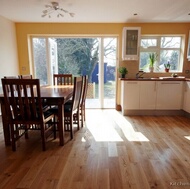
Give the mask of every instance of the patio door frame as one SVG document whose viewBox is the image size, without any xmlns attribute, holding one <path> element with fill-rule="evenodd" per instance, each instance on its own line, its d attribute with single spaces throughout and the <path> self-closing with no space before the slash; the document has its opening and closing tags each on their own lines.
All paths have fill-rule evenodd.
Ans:
<svg viewBox="0 0 190 189">
<path fill-rule="evenodd" d="M 116 68 L 115 75 L 115 84 L 116 82 L 115 90 L 116 92 L 117 86 L 117 69 L 118 65 L 119 45 L 119 36 L 117 35 L 107 35 L 103 34 L 105 35 L 30 35 L 29 38 L 29 55 L 30 69 L 30 73 L 34 75 L 35 77 L 34 68 L 33 50 L 32 43 L 32 38 L 45 38 L 46 40 L 46 50 L 49 54 L 50 50 L 49 52 L 48 38 L 64 38 L 62 37 L 69 38 L 97 38 L 100 40 L 99 43 L 99 73 L 98 77 L 99 83 L 99 92 L 100 108 L 103 109 L 104 107 L 104 51 L 104 39 L 107 38 L 116 38 L 116 63 L 115 70 Z M 47 53 L 47 64 L 50 64 L 50 57 Z M 48 73 L 50 73 L 50 65 L 47 65 Z M 115 91 L 115 101 L 117 98 L 117 94 Z M 49 85 L 50 83 L 51 85 L 50 78 L 48 78 Z M 52 75 L 50 74 L 48 74 L 48 76 Z"/>
</svg>

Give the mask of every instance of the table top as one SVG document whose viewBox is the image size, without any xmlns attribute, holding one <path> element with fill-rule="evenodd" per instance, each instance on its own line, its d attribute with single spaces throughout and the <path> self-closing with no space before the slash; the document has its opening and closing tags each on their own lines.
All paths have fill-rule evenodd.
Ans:
<svg viewBox="0 0 190 189">
<path fill-rule="evenodd" d="M 69 85 L 58 85 L 53 86 L 47 85 L 49 86 L 41 86 L 40 91 L 41 89 L 41 97 L 44 98 L 65 98 L 69 96 L 72 96 L 73 90 L 73 86 Z"/>
<path fill-rule="evenodd" d="M 41 94 L 41 98 L 47 98 L 45 99 L 52 98 L 67 99 L 71 97 L 73 93 L 73 86 L 69 85 L 58 85 L 52 86 L 48 85 L 46 86 L 41 86 L 40 88 Z M 0 99 L 2 99 L 4 97 L 3 94 L 0 94 Z"/>
</svg>

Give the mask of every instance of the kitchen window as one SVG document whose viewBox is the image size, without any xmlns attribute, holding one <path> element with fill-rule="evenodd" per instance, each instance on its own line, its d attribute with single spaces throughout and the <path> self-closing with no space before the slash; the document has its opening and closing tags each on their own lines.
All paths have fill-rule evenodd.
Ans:
<svg viewBox="0 0 190 189">
<path fill-rule="evenodd" d="M 145 72 L 149 72 L 149 54 L 152 53 L 156 53 L 157 57 L 157 60 L 154 66 L 154 72 L 165 72 L 165 68 L 164 64 L 170 63 L 170 72 L 182 72 L 183 62 L 183 47 L 182 43 L 184 38 L 183 36 L 141 36 L 140 49 L 140 60 L 139 69 L 145 71 Z"/>
</svg>

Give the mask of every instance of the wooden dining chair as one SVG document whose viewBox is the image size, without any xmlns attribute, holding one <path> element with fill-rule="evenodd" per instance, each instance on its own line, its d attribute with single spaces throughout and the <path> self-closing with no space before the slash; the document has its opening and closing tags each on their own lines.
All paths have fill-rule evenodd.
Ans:
<svg viewBox="0 0 190 189">
<path fill-rule="evenodd" d="M 54 132 L 55 137 L 55 130 L 54 125 L 51 121 L 55 115 L 53 113 L 47 110 L 43 111 L 41 98 L 40 85 L 39 79 L 2 79 L 2 84 L 7 117 L 10 127 L 11 140 L 12 144 L 12 150 L 16 152 L 16 141 L 24 135 L 28 139 L 28 130 L 33 129 L 41 131 L 42 145 L 42 149 L 46 151 L 46 145 L 45 145 L 47 137 Z M 16 85 L 17 91 L 14 90 Z M 9 87 L 10 91 L 7 90 Z"/>
<path fill-rule="evenodd" d="M 56 85 L 73 85 L 73 83 L 72 74 L 54 74 L 53 77 L 53 84 Z"/>
<path fill-rule="evenodd" d="M 81 123 L 81 127 L 83 127 L 84 123 L 85 119 L 86 121 L 85 105 L 86 98 L 88 87 L 88 76 L 86 75 L 84 76 L 82 76 L 82 91 L 80 100 L 79 109 L 79 114 Z M 74 123 L 76 123 L 78 119 L 77 118 L 77 113 L 74 113 L 73 117 Z"/>
<path fill-rule="evenodd" d="M 76 113 L 77 127 L 79 131 L 79 108 L 81 95 L 82 89 L 82 76 L 78 77 L 74 77 L 74 84 L 73 95 L 72 99 L 65 103 L 64 108 L 64 121 L 65 131 L 69 131 L 70 133 L 70 138 L 73 139 L 74 132 L 73 121 L 73 114 Z M 55 115 L 57 115 L 59 110 L 58 109 L 57 107 L 52 107 L 51 109 Z"/>
</svg>

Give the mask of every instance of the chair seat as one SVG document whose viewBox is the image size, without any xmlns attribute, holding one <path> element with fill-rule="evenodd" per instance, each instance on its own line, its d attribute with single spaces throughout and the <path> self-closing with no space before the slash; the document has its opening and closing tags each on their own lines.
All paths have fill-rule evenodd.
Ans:
<svg viewBox="0 0 190 189">
<path fill-rule="evenodd" d="M 12 120 L 17 123 L 20 124 L 28 124 L 31 120 L 31 123 L 35 124 L 39 124 L 41 120 L 41 118 L 39 117 L 31 116 L 30 119 L 26 118 L 24 118 L 20 115 L 17 116 L 12 119 Z M 52 111 L 48 111 L 44 112 L 44 118 L 46 121 L 47 117 L 48 119 L 52 116 L 53 117 L 54 115 Z"/>
<path fill-rule="evenodd" d="M 64 106 L 64 112 L 70 112 L 72 109 L 72 103 L 66 103 Z M 54 114 L 58 114 L 58 108 L 59 107 L 55 106 L 49 109 L 51 110 L 48 110 Z"/>
<path fill-rule="evenodd" d="M 44 117 L 45 119 L 51 116 L 52 115 L 54 115 L 53 112 L 52 112 L 49 110 L 48 110 L 44 112 Z"/>
</svg>

